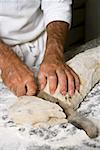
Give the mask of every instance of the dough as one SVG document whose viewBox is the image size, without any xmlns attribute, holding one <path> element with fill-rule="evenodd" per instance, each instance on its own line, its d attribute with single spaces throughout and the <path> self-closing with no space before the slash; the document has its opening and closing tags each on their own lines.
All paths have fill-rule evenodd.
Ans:
<svg viewBox="0 0 100 150">
<path fill-rule="evenodd" d="M 47 97 L 46 95 L 46 99 L 49 99 L 47 100 L 51 99 L 51 101 L 54 101 L 54 99 L 52 99 L 52 97 L 60 100 L 69 105 L 75 109 L 76 109 L 83 100 L 84 98 L 89 92 L 93 87 L 100 79 L 100 46 L 92 49 L 90 49 L 77 55 L 73 58 L 67 62 L 65 63 L 67 64 L 79 75 L 81 82 L 80 93 L 79 93 L 76 91 L 73 97 L 70 98 L 67 92 L 66 96 L 61 95 L 61 93 L 59 91 L 59 85 L 54 95 L 51 95 L 49 91 L 49 81 L 43 91 L 43 92 L 49 94 L 47 95 L 51 97 Z M 45 98 L 45 95 L 44 96 L 42 92 L 42 96 L 41 93 L 39 96 L 43 98 Z"/>
<path fill-rule="evenodd" d="M 67 122 L 65 114 L 64 114 L 62 109 L 66 106 L 68 109 L 68 113 L 73 113 L 73 108 L 76 109 L 83 100 L 86 95 L 88 94 L 91 89 L 100 79 L 100 45 L 99 47 L 86 51 L 77 55 L 72 59 L 70 61 L 66 62 L 70 67 L 72 67 L 75 72 L 79 75 L 81 82 L 80 93 L 77 92 L 77 90 L 72 98 L 70 98 L 67 92 L 66 96 L 61 95 L 59 91 L 59 85 L 54 95 L 50 95 L 49 88 L 49 84 L 48 82 L 44 90 L 44 93 L 47 93 L 50 97 L 47 97 L 47 99 L 45 99 L 50 101 L 51 97 L 55 97 L 56 102 L 58 98 L 62 103 L 63 101 L 62 106 L 65 106 L 61 108 L 61 107 L 54 103 L 46 101 L 36 97 L 32 96 L 25 96 L 18 98 L 18 100 L 11 108 L 10 106 L 9 113 L 10 116 L 16 123 L 21 124 L 27 123 L 29 124 L 33 124 L 33 126 L 40 126 L 49 125 L 53 125 L 58 123 Z M 72 123 L 73 120 L 77 122 L 81 124 L 82 120 L 86 123 L 86 119 L 81 119 L 79 116 L 77 120 L 77 115 L 71 115 L 72 119 L 70 119 Z M 92 136 L 91 136 L 90 132 L 89 130 L 89 133 L 87 129 L 85 130 L 86 126 L 86 124 L 85 127 L 83 126 L 84 129 L 88 134 L 91 137 L 96 137 L 93 133 Z M 43 96 L 42 94 L 42 98 L 46 98 Z M 88 120 L 87 119 L 87 122 L 91 123 Z M 97 130 L 95 130 L 96 132 L 94 133 L 97 133 Z M 90 129 L 90 125 L 89 127 L 88 129 Z M 54 98 L 53 101 L 54 102 Z M 92 127 L 92 123 L 91 126 Z M 92 128 L 91 129 L 92 132 Z"/>
<path fill-rule="evenodd" d="M 31 124 L 36 127 L 39 126 L 55 125 L 55 124 L 67 122 L 66 117 L 66 116 L 63 112 L 62 108 L 56 104 L 46 101 L 34 96 L 21 96 L 23 97 L 19 97 L 16 103 L 9 108 L 9 115 L 10 117 L 15 123 L 20 124 Z"/>
</svg>

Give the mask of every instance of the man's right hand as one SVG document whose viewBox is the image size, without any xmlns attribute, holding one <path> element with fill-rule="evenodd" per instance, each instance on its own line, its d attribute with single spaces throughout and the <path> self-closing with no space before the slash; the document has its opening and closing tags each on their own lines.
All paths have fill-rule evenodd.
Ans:
<svg viewBox="0 0 100 150">
<path fill-rule="evenodd" d="M 8 46 L 3 43 L 0 43 L 0 67 L 2 71 L 2 74 L 1 75 L 4 83 L 14 94 L 18 96 L 27 95 L 32 96 L 30 95 L 35 95 L 37 90 L 37 87 L 34 80 L 33 72 L 24 64 L 23 63 L 19 58 Z"/>
</svg>

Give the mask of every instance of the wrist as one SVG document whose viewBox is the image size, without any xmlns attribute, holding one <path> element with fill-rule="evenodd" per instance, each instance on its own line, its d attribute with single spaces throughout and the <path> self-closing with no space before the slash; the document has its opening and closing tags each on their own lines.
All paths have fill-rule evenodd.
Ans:
<svg viewBox="0 0 100 150">
<path fill-rule="evenodd" d="M 64 48 L 63 44 L 59 42 L 59 40 L 53 38 L 49 38 L 48 40 L 47 38 L 46 49 L 44 59 L 51 58 L 52 60 L 57 59 L 60 61 L 63 61 L 64 59 Z"/>
<path fill-rule="evenodd" d="M 44 56 L 43 62 L 46 63 L 50 64 L 55 63 L 57 64 L 65 62 L 64 61 L 64 57 L 63 53 L 61 54 L 58 53 L 58 51 L 53 52 L 55 51 L 51 52 L 53 53 L 49 52 L 51 50 L 47 50 L 47 51 Z"/>
</svg>

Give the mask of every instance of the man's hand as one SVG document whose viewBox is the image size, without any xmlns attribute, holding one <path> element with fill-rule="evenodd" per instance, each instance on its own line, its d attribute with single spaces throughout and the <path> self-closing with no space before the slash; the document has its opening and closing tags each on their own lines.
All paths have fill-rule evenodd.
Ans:
<svg viewBox="0 0 100 150">
<path fill-rule="evenodd" d="M 51 22 L 47 27 L 47 37 L 46 50 L 45 54 L 44 59 L 40 67 L 40 69 L 38 77 L 40 85 L 40 89 L 43 89 L 45 86 L 47 82 L 48 79 L 49 81 L 49 89 L 52 95 L 55 91 L 59 82 L 60 85 L 60 92 L 64 95 L 68 92 L 70 96 L 74 96 L 73 95 L 75 91 L 75 90 L 79 91 L 80 85 L 80 81 L 78 76 L 69 66 L 64 63 L 64 54 L 63 56 L 64 49 L 64 45 L 66 40 L 68 29 L 68 24 L 64 22 L 56 21 L 55 22 Z"/>
<path fill-rule="evenodd" d="M 3 81 L 8 88 L 16 95 L 18 96 L 27 95 L 34 95 L 36 93 L 37 87 L 34 80 L 33 72 L 24 64 L 21 61 L 18 57 L 8 46 L 3 43 L 0 43 L 0 67 L 2 71 L 2 74 L 1 74 Z"/>
<path fill-rule="evenodd" d="M 37 88 L 35 84 L 34 77 L 32 71 L 29 70 L 25 65 L 20 62 L 17 65 L 15 61 L 14 63 L 10 61 L 9 66 L 8 63 L 2 71 L 2 78 L 4 83 L 14 94 L 18 96 L 27 95 L 32 96 L 30 95 L 35 95 L 36 91 L 36 87 Z"/>
<path fill-rule="evenodd" d="M 79 90 L 80 84 L 79 77 L 77 75 L 69 66 L 62 62 L 51 56 L 52 57 L 50 57 L 41 64 L 38 78 L 39 78 L 40 87 L 42 90 L 45 86 L 47 82 L 48 79 L 49 81 L 49 85 L 50 93 L 53 94 L 54 94 L 55 91 L 57 87 L 57 86 L 59 82 L 60 87 L 60 91 L 62 95 L 65 95 L 68 90 L 69 95 L 72 96 L 73 96 L 73 95 L 75 91 L 75 88 L 78 92 Z"/>
</svg>

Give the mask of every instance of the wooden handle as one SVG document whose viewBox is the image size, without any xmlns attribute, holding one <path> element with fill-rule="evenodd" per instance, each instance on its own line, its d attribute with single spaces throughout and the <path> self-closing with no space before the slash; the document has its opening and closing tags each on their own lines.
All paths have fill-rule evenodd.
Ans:
<svg viewBox="0 0 100 150">
<path fill-rule="evenodd" d="M 83 129 L 90 138 L 96 138 L 97 137 L 99 132 L 97 127 L 96 126 L 92 121 L 85 117 L 81 115 L 71 107 L 68 107 L 68 106 L 65 102 L 61 101 L 59 101 L 59 104 L 63 109 L 65 113 L 68 117 L 67 118 L 69 123 L 70 123 L 76 127 L 80 129 Z"/>
</svg>

